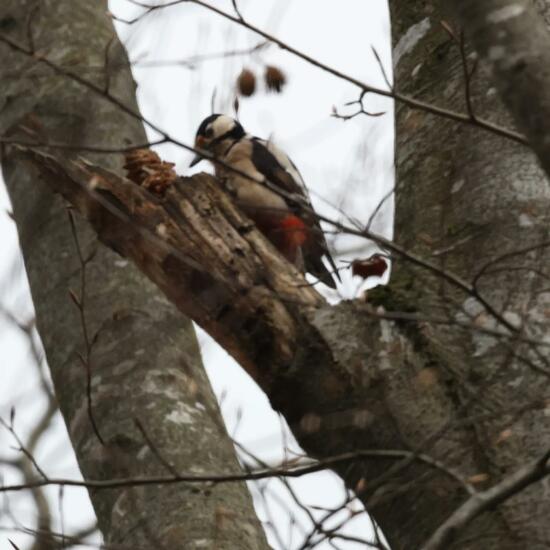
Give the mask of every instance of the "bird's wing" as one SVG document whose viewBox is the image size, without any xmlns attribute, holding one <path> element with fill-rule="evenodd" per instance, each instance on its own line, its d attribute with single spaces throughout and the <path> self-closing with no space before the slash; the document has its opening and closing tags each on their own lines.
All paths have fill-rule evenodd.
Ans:
<svg viewBox="0 0 550 550">
<path fill-rule="evenodd" d="M 294 163 L 283 150 L 282 150 L 271 140 L 264 141 L 260 140 L 264 145 L 273 155 L 284 170 L 290 174 L 295 181 L 302 189 L 305 195 L 308 195 L 307 189 L 303 177 Z"/>
<path fill-rule="evenodd" d="M 304 251 L 304 257 L 306 265 L 306 269 L 330 286 L 334 287 L 334 283 L 330 274 L 322 262 L 321 257 L 326 256 L 336 277 L 340 279 L 334 262 L 328 250 L 328 246 L 318 219 L 314 214 L 309 195 L 303 179 L 296 166 L 288 156 L 271 141 L 265 141 L 258 138 L 252 138 L 252 161 L 257 171 L 261 173 L 271 183 L 287 193 L 298 196 L 311 211 L 301 215 L 313 230 L 314 235 L 313 242 Z"/>
<path fill-rule="evenodd" d="M 296 167 L 284 152 L 271 142 L 255 137 L 251 139 L 252 147 L 252 161 L 256 169 L 272 184 L 279 188 L 285 193 L 305 198 L 309 199 L 306 187 L 303 180 Z"/>
</svg>

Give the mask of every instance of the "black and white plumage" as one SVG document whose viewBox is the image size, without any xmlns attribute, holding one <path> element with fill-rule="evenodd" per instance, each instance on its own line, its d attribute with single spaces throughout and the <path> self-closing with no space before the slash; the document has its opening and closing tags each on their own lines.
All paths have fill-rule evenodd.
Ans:
<svg viewBox="0 0 550 550">
<path fill-rule="evenodd" d="M 323 255 L 327 259 L 334 275 L 339 279 L 336 267 L 329 253 L 325 238 L 317 218 L 313 211 L 306 186 L 297 168 L 287 155 L 273 143 L 247 134 L 239 122 L 226 115 L 214 114 L 204 119 L 196 132 L 195 148 L 208 152 L 221 162 L 213 161 L 216 176 L 223 180 L 234 195 L 237 203 L 281 253 L 302 270 L 310 273 L 329 286 L 335 288 L 333 277 L 322 261 Z M 199 154 L 192 160 L 191 167 L 201 161 L 203 157 Z"/>
</svg>

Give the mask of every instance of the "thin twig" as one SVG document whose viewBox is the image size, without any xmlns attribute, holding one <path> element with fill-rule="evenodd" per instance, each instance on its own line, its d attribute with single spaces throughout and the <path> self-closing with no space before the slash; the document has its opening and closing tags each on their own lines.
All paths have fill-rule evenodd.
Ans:
<svg viewBox="0 0 550 550">
<path fill-rule="evenodd" d="M 538 459 L 528 464 L 506 477 L 502 481 L 486 491 L 480 492 L 470 498 L 463 504 L 443 523 L 423 546 L 421 550 L 441 550 L 449 547 L 456 534 L 463 529 L 475 518 L 484 511 L 494 508 L 533 483 L 539 481 L 550 473 L 550 466 L 548 462 L 550 458 L 550 449 Z"/>
<path fill-rule="evenodd" d="M 333 110 L 332 117 L 346 121 L 354 118 L 360 115 L 365 115 L 371 117 L 379 117 L 387 113 L 384 111 L 376 112 L 372 112 L 365 110 L 363 102 L 365 96 L 367 92 L 363 90 L 360 94 L 359 99 L 346 103 L 345 106 L 358 105 L 359 107 L 357 111 L 349 115 L 343 115 L 339 114 L 335 107 Z"/>
<path fill-rule="evenodd" d="M 158 68 L 174 66 L 185 67 L 189 69 L 194 69 L 196 64 L 208 61 L 254 54 L 259 51 L 266 48 L 271 45 L 268 41 L 262 41 L 257 44 L 249 48 L 238 49 L 208 54 L 200 54 L 179 60 L 143 60 L 145 61 L 135 60 L 129 62 L 132 67 L 149 68 Z"/>
<path fill-rule="evenodd" d="M 6 428 L 10 433 L 17 443 L 19 447 L 17 450 L 24 454 L 32 464 L 38 473 L 42 476 L 43 480 L 47 481 L 49 479 L 44 471 L 38 464 L 32 453 L 28 450 L 21 440 L 13 427 L 14 409 L 12 409 L 11 421 L 9 425 L 4 419 L 0 417 L 0 424 Z"/>
<path fill-rule="evenodd" d="M 240 20 L 243 21 L 244 21 L 244 19 L 237 5 L 237 0 L 232 0 L 232 4 L 235 12 Z"/>
<path fill-rule="evenodd" d="M 458 45 L 460 53 L 464 79 L 465 95 L 465 100 L 467 112 L 470 118 L 474 123 L 477 119 L 473 107 L 471 89 L 471 80 L 476 69 L 477 65 L 477 58 L 474 62 L 471 70 L 469 69 L 465 41 L 465 34 L 462 28 L 458 37 L 455 32 L 449 24 L 445 21 L 441 21 L 441 25 L 453 41 Z"/>
<path fill-rule="evenodd" d="M 174 476 L 178 476 L 179 474 L 175 467 L 166 460 L 162 455 L 160 451 L 148 435 L 142 423 L 138 418 L 134 418 L 134 423 L 140 432 L 146 443 L 149 448 L 154 455 L 157 459 L 165 468 L 168 471 Z"/>
<path fill-rule="evenodd" d="M 46 486 L 63 486 L 84 487 L 89 489 L 104 490 L 125 487 L 131 487 L 161 484 L 188 483 L 227 483 L 258 480 L 276 477 L 299 477 L 334 467 L 341 464 L 365 460 L 398 460 L 400 465 L 404 462 L 408 464 L 417 461 L 442 472 L 457 481 L 455 474 L 437 460 L 425 454 L 402 450 L 364 450 L 351 452 L 321 460 L 317 462 L 306 460 L 304 465 L 299 465 L 291 468 L 285 467 L 258 470 L 242 474 L 221 474 L 217 473 L 197 475 L 193 474 L 185 475 L 118 478 L 107 480 L 80 480 L 64 478 L 50 478 L 24 483 L 0 486 L 0 493 L 14 492 Z M 470 484 L 459 478 L 461 486 L 465 488 Z M 467 492 L 471 494 L 475 490 L 471 486 Z"/>
<path fill-rule="evenodd" d="M 85 357 L 79 353 L 78 355 L 86 371 L 86 384 L 87 406 L 88 415 L 95 434 L 103 447 L 105 443 L 101 435 L 93 413 L 92 392 L 92 342 L 89 337 L 85 311 L 86 289 L 86 267 L 88 262 L 92 260 L 93 254 L 84 259 L 80 244 L 73 215 L 69 208 L 67 210 L 68 218 L 80 265 L 80 296 L 78 297 L 70 290 L 70 294 L 73 302 L 79 311 L 80 320 L 85 344 Z"/>
<path fill-rule="evenodd" d="M 112 45 L 116 39 L 116 34 L 113 34 L 107 43 L 104 50 L 104 65 L 103 70 L 105 78 L 104 87 L 104 91 L 107 95 L 109 93 L 110 83 L 110 70 L 111 72 L 110 64 L 110 50 Z"/>
<path fill-rule="evenodd" d="M 35 50 L 34 36 L 33 31 L 33 27 L 34 21 L 40 9 L 40 5 L 36 2 L 29 10 L 27 15 L 26 24 L 26 33 L 28 45 L 30 50 L 34 52 Z"/>
<path fill-rule="evenodd" d="M 76 144 L 56 142 L 51 142 L 39 141 L 31 142 L 15 138 L 5 137 L 0 136 L 0 143 L 8 145 L 17 145 L 24 147 L 35 149 L 44 149 L 61 150 L 85 152 L 113 154 L 126 153 L 145 148 L 149 148 L 166 143 L 170 141 L 165 138 L 123 147 L 105 147 L 82 144 Z"/>
<path fill-rule="evenodd" d="M 458 112 L 431 104 L 392 90 L 385 90 L 368 84 L 320 61 L 282 41 L 248 22 L 226 12 L 201 0 L 176 0 L 161 6 L 153 6 L 132 0 L 128 0 L 134 4 L 150 10 L 164 8 L 183 3 L 192 3 L 200 6 L 224 18 L 242 26 L 277 45 L 282 49 L 334 76 L 358 87 L 362 90 L 393 99 L 411 108 L 416 109 L 459 122 L 469 124 L 525 145 L 530 144 L 523 134 L 481 118 L 472 119 L 469 114 Z"/>
<path fill-rule="evenodd" d="M 389 90 L 394 91 L 394 88 L 392 83 L 391 82 L 389 77 L 386 72 L 385 68 L 383 64 L 380 56 L 378 52 L 374 46 L 371 46 L 371 48 L 376 60 L 379 67 L 384 80 Z"/>
</svg>

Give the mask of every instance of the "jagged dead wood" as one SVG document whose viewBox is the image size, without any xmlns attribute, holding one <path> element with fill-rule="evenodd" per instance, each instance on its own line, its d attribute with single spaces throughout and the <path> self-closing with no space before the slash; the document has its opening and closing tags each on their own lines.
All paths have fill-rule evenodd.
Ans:
<svg viewBox="0 0 550 550">
<path fill-rule="evenodd" d="M 425 447 L 430 426 L 416 423 L 421 411 L 430 410 L 440 421 L 449 416 L 447 397 L 439 384 L 428 385 L 419 392 L 414 378 L 431 359 L 417 352 L 417 345 L 395 323 L 374 319 L 368 305 L 350 302 L 330 307 L 294 267 L 284 260 L 249 220 L 242 215 L 212 176 L 201 174 L 188 178 L 178 178 L 162 199 L 112 173 L 81 160 L 59 162 L 54 157 L 33 151 L 24 151 L 47 174 L 46 178 L 91 224 L 103 242 L 134 261 L 143 272 L 154 281 L 180 310 L 200 324 L 249 372 L 266 393 L 275 409 L 283 413 L 303 448 L 318 459 L 360 449 L 427 449 L 460 476 L 447 475 L 411 460 L 397 465 L 393 459 L 362 460 L 335 468 L 350 488 L 362 487 L 359 497 L 367 505 L 395 548 L 413 548 L 423 541 L 467 496 L 460 479 L 479 473 L 478 466 L 459 453 L 466 441 L 462 428 L 455 428 L 449 437 L 442 433 Z M 499 528 L 495 513 L 489 512 L 482 519 L 487 528 Z"/>
<path fill-rule="evenodd" d="M 57 190 L 89 220 L 103 242 L 124 256 L 132 259 L 148 277 L 154 281 L 180 310 L 190 316 L 207 331 L 268 391 L 274 374 L 293 362 L 300 324 L 307 323 L 301 317 L 310 310 L 323 304 L 323 299 L 269 244 L 250 221 L 238 211 L 227 194 L 221 190 L 215 179 L 206 174 L 176 180 L 167 190 L 162 198 L 112 173 L 81 161 L 68 162 L 64 167 L 49 155 L 40 155 L 41 166 L 55 176 Z"/>
</svg>

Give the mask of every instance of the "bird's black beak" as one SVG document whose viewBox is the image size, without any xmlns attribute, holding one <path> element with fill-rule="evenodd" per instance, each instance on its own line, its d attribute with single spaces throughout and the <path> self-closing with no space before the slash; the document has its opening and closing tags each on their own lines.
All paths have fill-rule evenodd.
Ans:
<svg viewBox="0 0 550 550">
<path fill-rule="evenodd" d="M 203 151 L 204 150 L 208 150 L 208 146 L 209 144 L 203 135 L 198 135 L 195 140 L 194 146 L 195 150 Z M 205 158 L 201 154 L 197 153 L 190 163 L 189 167 L 192 167 L 199 163 L 199 162 Z"/>
<path fill-rule="evenodd" d="M 199 163 L 200 161 L 204 160 L 202 156 L 198 154 L 196 154 L 189 166 L 190 167 L 192 167 Z"/>
</svg>

